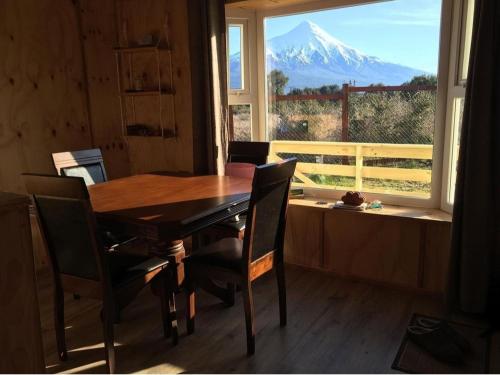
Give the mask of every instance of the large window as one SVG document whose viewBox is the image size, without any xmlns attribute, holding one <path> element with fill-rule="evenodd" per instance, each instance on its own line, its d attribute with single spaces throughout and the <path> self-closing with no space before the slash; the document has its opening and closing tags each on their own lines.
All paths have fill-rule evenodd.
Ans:
<svg viewBox="0 0 500 375">
<path fill-rule="evenodd" d="M 273 143 L 274 158 L 279 159 L 292 155 L 299 158 L 295 185 L 311 188 L 351 190 L 428 199 L 432 193 L 433 150 L 437 95 L 441 0 L 396 0 L 385 2 L 268 18 L 264 20 L 266 86 L 267 90 L 267 136 Z"/>
<path fill-rule="evenodd" d="M 361 190 L 371 199 L 379 198 L 388 203 L 451 208 L 467 74 L 472 24 L 472 0 L 402 0 L 382 1 L 348 0 L 326 0 L 318 2 L 259 9 L 228 7 L 228 52 L 230 121 L 232 138 L 238 140 L 267 140 L 271 142 L 271 161 L 296 156 L 299 160 L 293 184 L 303 187 L 307 194 L 339 197 L 347 190 Z"/>
</svg>

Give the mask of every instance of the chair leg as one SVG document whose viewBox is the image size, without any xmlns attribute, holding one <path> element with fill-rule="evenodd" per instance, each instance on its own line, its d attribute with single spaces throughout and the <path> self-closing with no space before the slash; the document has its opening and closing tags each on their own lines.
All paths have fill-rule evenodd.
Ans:
<svg viewBox="0 0 500 375">
<path fill-rule="evenodd" d="M 280 326 L 286 326 L 287 322 L 287 315 L 286 296 L 285 273 L 284 268 L 284 264 L 281 262 L 277 264 L 276 269 L 277 282 L 278 286 L 279 300 L 280 322 Z"/>
<path fill-rule="evenodd" d="M 58 351 L 58 356 L 61 361 L 67 361 L 67 351 L 65 339 L 64 311 L 64 294 L 61 286 L 59 282 L 55 280 L 54 297 L 54 319 L 56 338 L 57 345 Z"/>
<path fill-rule="evenodd" d="M 172 333 L 172 324 L 170 314 L 169 304 L 168 281 L 167 276 L 162 276 L 160 280 L 158 281 L 160 285 L 159 288 L 159 295 L 161 307 L 161 316 L 163 328 L 164 337 L 169 338 Z"/>
<path fill-rule="evenodd" d="M 178 333 L 177 318 L 176 314 L 175 297 L 175 292 L 169 292 L 169 318 L 171 326 L 172 334 L 172 339 L 173 345 L 177 345 L 178 343 Z"/>
<path fill-rule="evenodd" d="M 247 345 L 247 355 L 253 355 L 255 352 L 255 338 L 254 315 L 253 298 L 251 286 L 251 282 L 249 281 L 242 285 L 242 294 L 244 306 L 245 314 L 246 327 Z"/>
<path fill-rule="evenodd" d="M 186 317 L 187 335 L 194 333 L 195 325 L 195 316 L 196 312 L 195 303 L 195 290 L 193 282 L 186 276 L 185 282 L 186 304 Z"/>
<path fill-rule="evenodd" d="M 105 353 L 106 361 L 108 369 L 108 373 L 112 374 L 115 373 L 115 359 L 114 336 L 114 315 L 113 311 L 109 311 L 109 307 L 103 307 L 102 316 L 103 332 L 105 348 Z"/>
</svg>

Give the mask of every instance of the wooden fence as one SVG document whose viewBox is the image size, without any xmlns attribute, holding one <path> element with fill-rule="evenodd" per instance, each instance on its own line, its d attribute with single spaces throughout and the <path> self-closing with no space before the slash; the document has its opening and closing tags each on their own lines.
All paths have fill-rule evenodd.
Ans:
<svg viewBox="0 0 500 375">
<path fill-rule="evenodd" d="M 375 158 L 406 159 L 432 160 L 433 145 L 403 144 L 384 144 L 362 143 L 327 142 L 289 141 L 271 141 L 270 161 L 281 161 L 283 154 L 292 155 L 314 155 L 350 157 L 355 157 L 355 165 L 334 164 L 303 162 L 298 162 L 295 174 L 296 179 L 302 181 L 294 185 L 306 187 L 329 187 L 317 183 L 306 175 L 319 175 L 354 177 L 355 181 L 354 189 L 358 191 L 362 190 L 369 191 L 369 189 L 363 189 L 363 178 L 431 183 L 431 169 L 423 169 L 386 167 L 364 166 L 364 157 Z M 398 194 L 397 190 L 390 193 Z"/>
<path fill-rule="evenodd" d="M 394 92 L 399 91 L 407 92 L 428 91 L 436 91 L 438 86 L 432 85 L 411 85 L 389 86 L 352 86 L 348 84 L 343 84 L 340 92 L 329 94 L 311 94 L 289 95 L 274 95 L 269 98 L 271 102 L 288 101 L 322 100 L 338 101 L 342 101 L 342 123 L 341 142 L 348 142 L 349 114 L 349 93 L 359 93 L 363 92 L 368 93 Z M 232 116 L 230 116 L 230 121 L 232 121 Z M 231 122 L 230 129 L 233 127 Z"/>
</svg>

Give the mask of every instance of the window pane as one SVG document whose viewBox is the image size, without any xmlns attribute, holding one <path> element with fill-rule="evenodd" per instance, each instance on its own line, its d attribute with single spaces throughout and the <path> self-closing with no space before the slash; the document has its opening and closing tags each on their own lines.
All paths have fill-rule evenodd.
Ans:
<svg viewBox="0 0 500 375">
<path fill-rule="evenodd" d="M 452 205 L 454 201 L 457 165 L 459 153 L 460 137 L 461 130 L 463 118 L 464 102 L 464 98 L 457 98 L 454 100 L 453 111 L 452 129 L 451 158 L 451 169 L 449 185 L 448 194 L 448 202 Z"/>
<path fill-rule="evenodd" d="M 233 90 L 243 90 L 243 68 L 242 61 L 243 63 L 242 34 L 242 25 L 230 25 L 228 28 L 228 33 L 229 67 L 229 88 Z"/>
<path fill-rule="evenodd" d="M 230 126 L 232 130 L 232 140 L 237 141 L 251 141 L 251 105 L 247 104 L 242 105 L 229 105 L 230 115 Z"/>
<path fill-rule="evenodd" d="M 458 73 L 459 73 L 458 81 L 464 83 L 467 78 L 469 62 L 470 54 L 472 31 L 473 26 L 474 8 L 474 0 L 464 0 L 463 9 L 460 49 L 459 47 L 460 54 L 459 67 Z"/>
<path fill-rule="evenodd" d="M 432 160 L 436 106 L 441 0 L 426 0 L 423 8 L 421 0 L 395 0 L 386 2 L 265 19 L 266 82 L 267 94 L 267 131 L 275 152 L 270 156 L 276 159 L 295 156 L 302 162 L 296 173 L 296 183 L 306 186 L 345 190 L 350 189 L 372 192 L 427 198 L 431 195 Z"/>
</svg>

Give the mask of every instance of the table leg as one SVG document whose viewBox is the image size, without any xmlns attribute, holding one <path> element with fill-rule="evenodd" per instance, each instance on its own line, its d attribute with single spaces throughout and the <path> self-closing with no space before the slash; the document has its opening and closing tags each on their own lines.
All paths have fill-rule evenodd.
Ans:
<svg viewBox="0 0 500 375">
<path fill-rule="evenodd" d="M 178 341 L 178 333 L 176 312 L 175 303 L 175 295 L 178 291 L 184 280 L 184 265 L 182 260 L 185 256 L 185 251 L 182 240 L 176 240 L 174 241 L 154 244 L 151 249 L 151 254 L 163 258 L 168 259 L 169 263 L 169 280 L 167 288 L 169 307 L 169 311 L 171 327 L 171 331 L 174 345 L 176 345 Z M 160 291 L 153 290 L 153 293 L 157 293 Z"/>
</svg>

